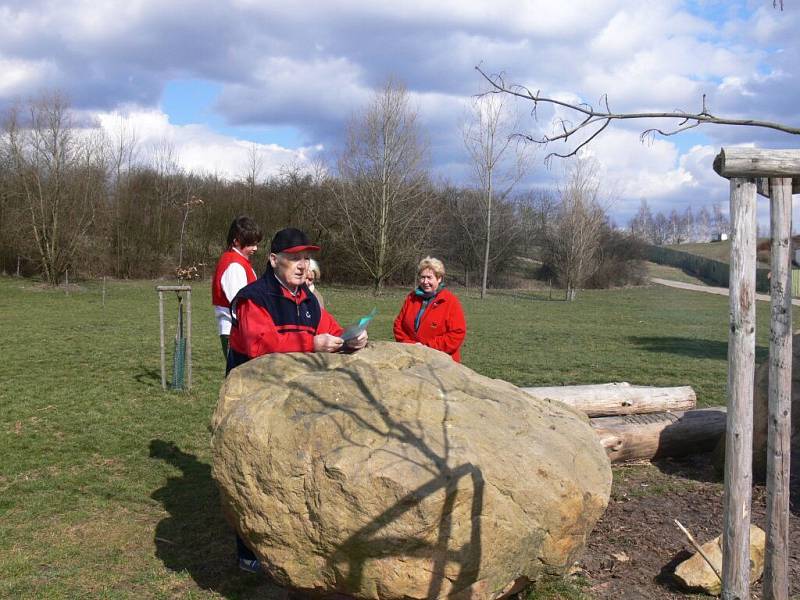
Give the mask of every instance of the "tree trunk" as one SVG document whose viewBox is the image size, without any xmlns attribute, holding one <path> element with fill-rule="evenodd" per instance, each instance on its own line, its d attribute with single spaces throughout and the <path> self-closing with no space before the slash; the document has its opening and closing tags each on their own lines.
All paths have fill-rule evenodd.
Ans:
<svg viewBox="0 0 800 600">
<path fill-rule="evenodd" d="M 726 407 L 721 407 L 679 412 L 592 418 L 590 422 L 612 462 L 621 462 L 633 460 L 649 459 L 667 456 L 678 456 L 709 451 L 713 449 L 725 431 L 726 419 Z"/>
<path fill-rule="evenodd" d="M 537 399 L 559 401 L 585 413 L 590 417 L 653 413 L 668 411 L 683 411 L 696 408 L 696 394 L 690 386 L 670 387 L 633 386 L 626 382 L 588 385 L 520 388 Z"/>
</svg>

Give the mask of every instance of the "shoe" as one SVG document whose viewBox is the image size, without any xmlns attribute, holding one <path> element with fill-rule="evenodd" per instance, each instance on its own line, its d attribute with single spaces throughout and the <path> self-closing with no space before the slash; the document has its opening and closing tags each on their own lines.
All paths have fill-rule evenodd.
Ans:
<svg viewBox="0 0 800 600">
<path fill-rule="evenodd" d="M 261 568 L 260 561 L 257 559 L 253 559 L 239 558 L 239 569 L 246 572 L 253 573 L 261 573 Z"/>
</svg>

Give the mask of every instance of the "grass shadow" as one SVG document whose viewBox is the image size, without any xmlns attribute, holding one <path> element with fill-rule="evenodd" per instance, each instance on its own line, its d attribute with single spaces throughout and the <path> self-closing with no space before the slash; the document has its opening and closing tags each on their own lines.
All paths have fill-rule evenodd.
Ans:
<svg viewBox="0 0 800 600">
<path fill-rule="evenodd" d="M 152 493 L 151 497 L 160 502 L 169 514 L 157 524 L 154 535 L 155 554 L 170 571 L 188 573 L 200 588 L 213 591 L 227 598 L 251 597 L 285 599 L 287 592 L 264 577 L 251 575 L 239 571 L 235 558 L 234 532 L 223 518 L 217 487 L 211 475 L 210 465 L 198 460 L 196 456 L 184 452 L 173 443 L 154 438 L 149 444 L 150 458 L 161 460 L 180 470 L 181 476 L 168 478 L 167 483 Z"/>
<path fill-rule="evenodd" d="M 656 337 L 632 336 L 627 339 L 644 350 L 659 354 L 666 353 L 684 356 L 692 358 L 701 358 L 727 361 L 728 343 L 715 340 L 702 339 L 683 337 L 662 336 Z"/>
<path fill-rule="evenodd" d="M 160 370 L 146 367 L 142 365 L 139 367 L 139 371 L 134 375 L 134 380 L 143 385 L 150 387 L 161 387 L 161 374 Z"/>
</svg>

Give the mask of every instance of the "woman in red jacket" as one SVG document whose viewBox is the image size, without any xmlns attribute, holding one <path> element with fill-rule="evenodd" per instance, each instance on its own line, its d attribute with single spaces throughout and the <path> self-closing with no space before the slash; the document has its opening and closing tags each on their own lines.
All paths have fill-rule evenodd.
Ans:
<svg viewBox="0 0 800 600">
<path fill-rule="evenodd" d="M 445 274 L 444 264 L 439 260 L 428 256 L 420 261 L 417 271 L 418 275 L 418 287 L 406 297 L 404 304 L 394 322 L 394 334 L 396 341 L 406 343 L 419 343 L 447 353 L 457 362 L 461 362 L 460 349 L 466 334 L 466 323 L 461 305 L 457 297 L 444 287 L 443 279 Z"/>
</svg>

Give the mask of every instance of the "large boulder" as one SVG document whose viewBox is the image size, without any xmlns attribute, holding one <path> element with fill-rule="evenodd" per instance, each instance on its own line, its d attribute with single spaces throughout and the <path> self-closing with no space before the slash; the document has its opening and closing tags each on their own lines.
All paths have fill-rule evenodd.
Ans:
<svg viewBox="0 0 800 600">
<path fill-rule="evenodd" d="M 609 460 L 585 417 L 558 402 L 536 401 L 510 383 L 481 376 L 442 353 L 422 346 L 378 342 L 355 354 L 283 354 L 260 357 L 233 370 L 224 383 L 213 419 L 213 474 L 219 486 L 225 515 L 262 561 L 265 571 L 284 587 L 370 599 L 457 598 L 498 598 L 515 591 L 546 572 L 560 574 L 571 566 L 608 502 L 611 480 Z"/>
</svg>

